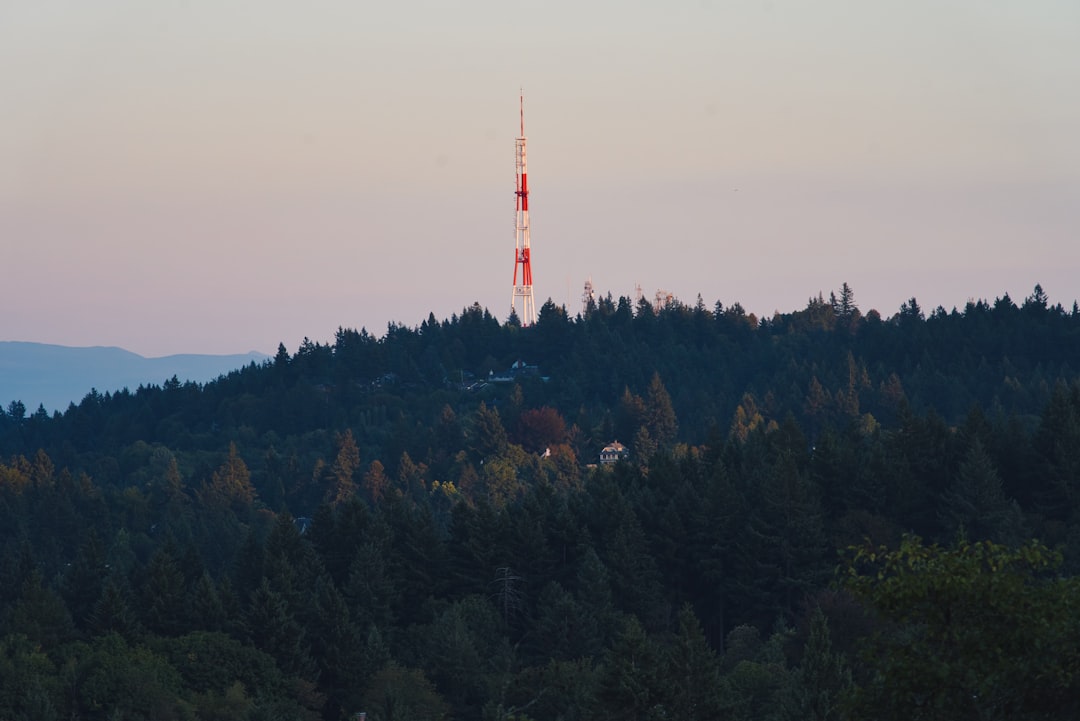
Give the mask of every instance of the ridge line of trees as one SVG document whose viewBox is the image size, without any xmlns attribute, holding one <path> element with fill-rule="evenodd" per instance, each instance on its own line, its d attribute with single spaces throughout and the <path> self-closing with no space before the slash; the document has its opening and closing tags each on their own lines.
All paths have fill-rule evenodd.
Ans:
<svg viewBox="0 0 1080 721">
<path fill-rule="evenodd" d="M 1073 619 L 1080 561 L 1080 380 L 1069 364 L 1080 355 L 1080 314 L 1049 305 L 1040 287 L 1019 307 L 1006 298 L 925 316 L 913 298 L 888 320 L 860 311 L 847 284 L 837 293 L 810 299 L 805 310 L 760 321 L 734 309 L 602 299 L 576 319 L 547 302 L 534 328 L 499 323 L 477 305 L 442 323 L 431 316 L 415 330 L 392 325 L 384 338 L 342 328 L 330 346 L 311 342 L 203 385 L 178 382 L 86 397 L 63 414 L 29 414 L 15 402 L 0 414 L 0 718 L 343 718 L 365 709 L 374 721 L 414 717 L 476 719 L 605 718 L 1038 718 L 1075 709 L 1080 628 Z M 598 449 L 617 438 L 632 448 L 629 460 L 595 467 Z M 484 382 L 519 359 L 542 370 L 505 383 Z"/>
</svg>

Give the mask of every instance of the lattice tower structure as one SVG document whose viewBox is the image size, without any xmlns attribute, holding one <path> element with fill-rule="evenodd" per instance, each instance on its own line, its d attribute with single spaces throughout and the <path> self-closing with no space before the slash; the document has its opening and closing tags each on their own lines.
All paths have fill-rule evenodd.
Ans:
<svg viewBox="0 0 1080 721">
<path fill-rule="evenodd" d="M 515 260 L 511 311 L 516 313 L 523 328 L 535 324 L 536 315 L 531 264 L 531 256 L 528 199 L 526 136 L 524 131 L 523 94 L 519 98 L 520 133 L 515 142 L 516 189 L 515 252 Z M 519 298 L 521 302 L 521 311 L 517 312 Z"/>
</svg>

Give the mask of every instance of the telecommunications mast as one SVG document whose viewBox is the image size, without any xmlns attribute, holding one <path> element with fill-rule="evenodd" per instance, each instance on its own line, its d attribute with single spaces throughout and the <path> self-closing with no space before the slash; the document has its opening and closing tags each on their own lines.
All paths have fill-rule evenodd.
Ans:
<svg viewBox="0 0 1080 721">
<path fill-rule="evenodd" d="M 596 307 L 596 293 L 590 276 L 585 282 L 582 298 L 582 316 L 587 317 Z"/>
<path fill-rule="evenodd" d="M 518 298 L 522 298 L 522 310 L 518 316 L 523 328 L 536 323 L 536 315 L 532 283 L 532 273 L 531 269 L 526 156 L 526 139 L 524 131 L 523 108 L 523 93 L 519 98 L 520 134 L 515 143 L 516 177 L 516 237 L 515 260 L 512 300 L 512 311 L 516 312 Z M 519 267 L 521 272 L 521 283 L 517 282 Z"/>
</svg>

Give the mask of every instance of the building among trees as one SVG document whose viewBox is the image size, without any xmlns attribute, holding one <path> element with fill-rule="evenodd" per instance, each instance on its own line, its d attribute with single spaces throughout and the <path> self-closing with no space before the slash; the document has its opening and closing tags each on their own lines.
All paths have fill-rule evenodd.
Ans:
<svg viewBox="0 0 1080 721">
<path fill-rule="evenodd" d="M 622 444 L 616 440 L 612 443 L 604 447 L 601 452 L 599 458 L 601 464 L 606 465 L 614 464 L 621 459 L 627 459 L 629 456 L 629 450 Z"/>
</svg>

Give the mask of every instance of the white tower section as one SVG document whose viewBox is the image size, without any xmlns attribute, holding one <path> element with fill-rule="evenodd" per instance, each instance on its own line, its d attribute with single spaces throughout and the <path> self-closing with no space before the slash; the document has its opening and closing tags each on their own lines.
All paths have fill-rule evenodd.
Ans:
<svg viewBox="0 0 1080 721">
<path fill-rule="evenodd" d="M 512 299 L 512 311 L 517 311 L 518 299 L 521 298 L 521 311 L 517 315 L 523 327 L 532 326 L 536 321 L 536 313 L 532 282 L 528 201 L 526 139 L 524 131 L 523 108 L 523 95 L 519 98 L 520 134 L 515 143 L 516 189 L 516 232 L 514 277 Z M 520 284 L 518 280 L 519 267 L 521 272 Z"/>
</svg>

